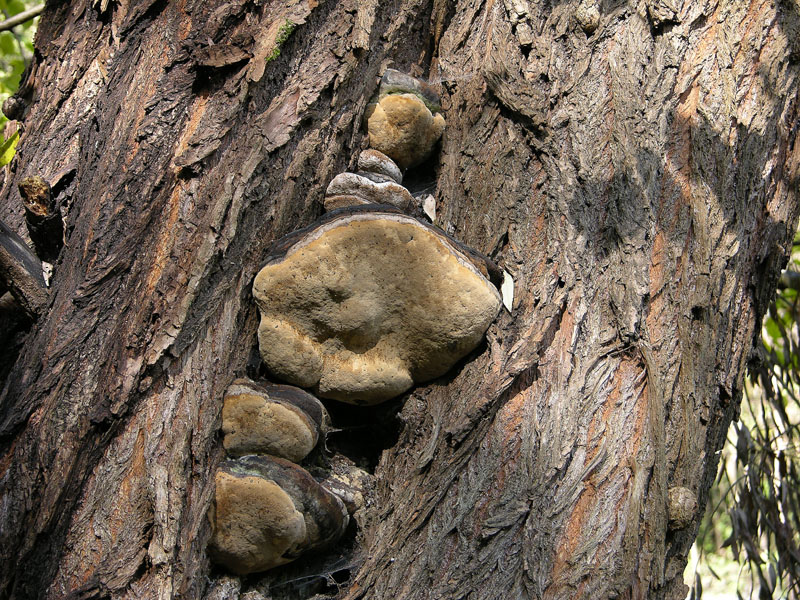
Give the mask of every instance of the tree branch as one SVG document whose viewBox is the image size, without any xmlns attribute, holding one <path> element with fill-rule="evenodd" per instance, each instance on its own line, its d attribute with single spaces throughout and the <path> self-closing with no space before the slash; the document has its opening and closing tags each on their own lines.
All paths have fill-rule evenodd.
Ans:
<svg viewBox="0 0 800 600">
<path fill-rule="evenodd" d="M 45 281 L 42 272 L 42 263 L 31 251 L 20 237 L 0 221 L 0 282 L 5 285 L 27 314 L 35 318 L 42 312 L 48 301 L 48 294 Z"/>
<path fill-rule="evenodd" d="M 0 32 L 9 30 L 16 26 L 36 17 L 44 10 L 44 4 L 41 4 L 20 13 L 1 22 L 0 23 Z"/>
</svg>

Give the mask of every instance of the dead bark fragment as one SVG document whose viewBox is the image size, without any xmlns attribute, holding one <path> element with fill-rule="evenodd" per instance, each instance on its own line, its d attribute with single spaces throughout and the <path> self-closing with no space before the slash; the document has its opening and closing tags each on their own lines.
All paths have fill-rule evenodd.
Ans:
<svg viewBox="0 0 800 600">
<path fill-rule="evenodd" d="M 49 184 L 41 176 L 29 176 L 17 183 L 25 211 L 25 217 L 27 228 L 37 254 L 43 261 L 55 262 L 63 244 L 63 221 L 54 201 Z"/>
</svg>

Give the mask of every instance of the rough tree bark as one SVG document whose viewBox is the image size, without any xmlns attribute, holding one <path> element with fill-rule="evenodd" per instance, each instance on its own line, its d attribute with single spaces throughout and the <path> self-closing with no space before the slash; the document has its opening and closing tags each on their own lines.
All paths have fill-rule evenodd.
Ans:
<svg viewBox="0 0 800 600">
<path fill-rule="evenodd" d="M 733 2 L 661 0 L 546 1 L 404 0 L 212 0 L 103 2 L 50 2 L 41 18 L 35 60 L 22 89 L 25 129 L 3 188 L 1 218 L 24 235 L 17 183 L 27 175 L 44 177 L 65 215 L 66 243 L 55 269 L 48 304 L 32 328 L 3 386 L 0 407 L 0 598 L 63 598 L 282 597 L 266 590 L 279 573 L 238 581 L 211 568 L 205 554 L 215 466 L 222 455 L 218 435 L 222 390 L 246 368 L 258 319 L 248 288 L 271 241 L 319 217 L 325 185 L 353 162 L 365 142 L 359 121 L 383 68 L 390 65 L 431 79 L 441 87 L 447 127 L 437 162 L 417 179 L 432 179 L 440 227 L 499 262 L 515 278 L 515 306 L 489 329 L 486 345 L 452 374 L 394 403 L 403 427 L 376 464 L 376 501 L 337 575 L 341 598 L 683 598 L 682 573 L 698 520 L 680 531 L 668 528 L 668 490 L 679 485 L 693 490 L 703 508 L 727 426 L 737 414 L 744 371 L 790 241 L 798 212 L 798 77 L 800 7 L 796 0 Z M 287 20 L 298 26 L 284 44 Z"/>
</svg>

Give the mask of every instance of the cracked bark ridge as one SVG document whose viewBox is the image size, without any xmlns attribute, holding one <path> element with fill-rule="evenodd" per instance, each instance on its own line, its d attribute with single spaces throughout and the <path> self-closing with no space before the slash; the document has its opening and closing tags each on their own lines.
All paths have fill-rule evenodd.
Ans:
<svg viewBox="0 0 800 600">
<path fill-rule="evenodd" d="M 85 3 L 59 3 L 47 7 L 37 34 L 37 53 L 19 93 L 28 100 L 16 162 L 2 186 L 1 217 L 17 235 L 27 236 L 16 183 L 34 173 L 49 181 L 65 218 L 66 244 L 61 254 L 50 306 L 27 338 L 0 389 L 3 526 L 0 533 L 0 597 L 49 597 L 138 594 L 144 597 L 201 597 L 209 570 L 206 549 L 210 533 L 205 515 L 213 497 L 215 469 L 222 453 L 218 438 L 221 400 L 233 372 L 242 372 L 259 322 L 248 290 L 268 247 L 275 239 L 318 218 L 325 185 L 361 143 L 360 119 L 382 64 L 389 54 L 404 61 L 422 42 L 423 32 L 387 34 L 384 48 L 372 47 L 372 35 L 383 36 L 390 22 L 402 29 L 421 18 L 421 7 L 404 1 L 398 14 L 386 15 L 374 1 L 330 3 L 303 0 L 264 3 L 191 0 L 182 4 L 150 1 L 114 4 L 104 13 Z M 193 62 L 191 48 L 237 43 L 252 59 Z M 297 25 L 276 59 L 269 60 L 287 20 Z"/>
<path fill-rule="evenodd" d="M 584 0 L 548 4 L 509 0 L 490 4 L 461 3 L 447 18 L 436 50 L 447 116 L 437 181 L 437 223 L 495 258 L 515 279 L 514 319 L 504 313 L 487 333 L 488 349 L 444 389 L 419 387 L 404 403 L 401 440 L 384 454 L 376 471 L 378 507 L 365 533 L 367 559 L 344 598 L 481 598 L 637 598 L 678 600 L 686 597 L 683 573 L 697 524 L 671 531 L 668 517 L 669 489 L 678 485 L 693 490 L 702 511 L 729 423 L 736 414 L 746 364 L 796 225 L 800 147 L 797 141 L 799 63 L 786 59 L 797 54 L 798 9 L 795 4 L 699 2 L 595 3 L 602 11 L 597 28 L 589 36 L 575 16 Z"/>
<path fill-rule="evenodd" d="M 0 220 L 0 282 L 12 295 L 27 315 L 34 319 L 38 317 L 44 309 L 48 301 L 48 294 L 43 274 L 42 263 L 31 251 L 22 239 L 4 223 Z"/>
</svg>

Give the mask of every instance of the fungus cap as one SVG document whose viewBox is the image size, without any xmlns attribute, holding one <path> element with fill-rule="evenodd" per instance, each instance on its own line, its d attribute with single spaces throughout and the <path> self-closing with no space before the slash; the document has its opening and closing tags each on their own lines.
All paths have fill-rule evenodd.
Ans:
<svg viewBox="0 0 800 600">
<path fill-rule="evenodd" d="M 401 395 L 415 383 L 439 377 L 477 346 L 501 307 L 500 295 L 487 277 L 498 273 L 492 262 L 467 248 L 428 224 L 387 207 L 371 206 L 336 210 L 311 227 L 278 241 L 265 267 L 257 275 L 252 289 L 262 317 L 258 335 L 261 355 L 271 372 L 294 385 L 313 389 L 317 395 L 352 403 L 373 404 Z"/>
<path fill-rule="evenodd" d="M 393 180 L 398 184 L 402 183 L 403 176 L 401 171 L 393 160 L 378 150 L 372 149 L 368 149 L 361 152 L 358 159 L 358 168 L 362 171 L 377 174 L 388 177 Z"/>
<path fill-rule="evenodd" d="M 683 529 L 691 524 L 697 511 L 697 502 L 696 495 L 690 489 L 680 486 L 677 486 L 668 488 L 668 523 L 671 529 Z"/>
<path fill-rule="evenodd" d="M 422 100 L 414 94 L 390 94 L 368 107 L 366 115 L 370 146 L 392 158 L 401 168 L 405 169 L 418 165 L 428 157 L 444 131 L 445 121 L 442 115 L 438 113 L 434 115 Z"/>
<path fill-rule="evenodd" d="M 376 98 L 369 104 L 365 113 L 365 120 L 371 148 L 384 154 L 394 161 L 402 170 L 418 165 L 426 159 L 441 136 L 445 126 L 445 120 L 440 113 L 441 109 L 438 95 L 429 84 L 419 79 L 393 69 L 387 69 L 382 77 Z"/>
<path fill-rule="evenodd" d="M 420 98 L 432 112 L 437 112 L 441 110 L 439 95 L 431 85 L 422 79 L 415 77 L 394 69 L 388 68 L 384 73 L 379 84 L 378 97 L 382 98 L 388 95 L 400 93 L 412 93 Z"/>
<path fill-rule="evenodd" d="M 328 419 L 326 410 L 319 400 L 301 389 L 291 386 L 268 384 L 259 384 L 246 379 L 237 379 L 226 391 L 223 402 L 222 419 L 223 445 L 229 456 L 240 456 L 250 454 L 268 454 L 297 462 L 303 460 L 315 447 Z"/>
<path fill-rule="evenodd" d="M 341 455 L 334 455 L 330 461 L 330 469 L 324 478 L 320 480 L 320 485 L 332 492 L 342 500 L 349 514 L 358 521 L 358 512 L 365 508 L 369 496 L 374 492 L 374 476 L 359 467 L 351 460 Z"/>
<path fill-rule="evenodd" d="M 257 475 L 235 474 L 221 468 L 215 475 L 216 492 L 214 508 L 212 512 L 213 535 L 209 549 L 212 560 L 238 574 L 243 574 L 267 570 L 291 561 L 293 552 L 307 539 L 305 520 L 290 497 L 275 482 Z"/>
<path fill-rule="evenodd" d="M 389 204 L 401 209 L 407 209 L 413 205 L 414 199 L 407 189 L 394 181 L 377 182 L 364 175 L 353 173 L 341 173 L 332 179 L 326 191 L 325 205 L 328 209 L 328 198 L 353 197 L 352 205 L 356 205 L 372 203 L 377 204 Z M 339 204 L 335 208 L 340 208 Z"/>
<path fill-rule="evenodd" d="M 286 460 L 265 456 L 248 456 L 221 463 L 215 478 L 216 486 L 215 502 L 210 514 L 213 532 L 209 547 L 210 556 L 214 561 L 239 574 L 263 571 L 292 561 L 307 551 L 322 549 L 335 541 L 344 533 L 349 521 L 347 510 L 340 499 L 317 483 L 304 469 Z"/>
</svg>

